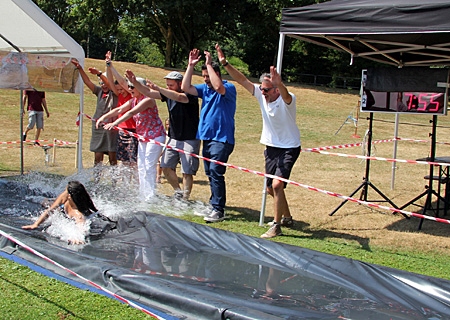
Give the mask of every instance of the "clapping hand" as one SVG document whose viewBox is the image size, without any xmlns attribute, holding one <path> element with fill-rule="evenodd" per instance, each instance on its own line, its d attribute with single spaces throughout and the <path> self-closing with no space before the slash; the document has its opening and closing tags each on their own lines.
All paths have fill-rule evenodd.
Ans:
<svg viewBox="0 0 450 320">
<path fill-rule="evenodd" d="M 271 80 L 272 84 L 276 87 L 280 87 L 279 86 L 281 83 L 282 82 L 280 74 L 279 74 L 274 66 L 271 66 L 270 69 Z"/>
<path fill-rule="evenodd" d="M 189 65 L 193 65 L 194 66 L 199 62 L 201 57 L 200 52 L 199 50 L 195 48 L 196 49 L 191 50 L 189 54 Z"/>
<path fill-rule="evenodd" d="M 107 65 L 111 63 L 111 55 L 112 57 L 111 51 L 107 51 L 107 53 L 105 55 L 105 61 Z"/>
<path fill-rule="evenodd" d="M 135 75 L 131 70 L 127 69 L 125 73 L 126 78 L 132 83 L 135 83 L 136 79 L 136 76 Z"/>
<path fill-rule="evenodd" d="M 205 64 L 207 65 L 211 65 L 212 63 L 212 58 L 210 52 L 206 51 L 204 51 L 205 57 L 205 61 L 206 59 Z"/>
<path fill-rule="evenodd" d="M 222 50 L 219 45 L 220 44 L 216 44 L 215 46 L 218 56 L 219 61 L 222 65 L 226 63 L 226 58 Z"/>
<path fill-rule="evenodd" d="M 89 67 L 88 69 L 91 74 L 95 75 L 99 75 L 100 71 L 98 70 L 94 67 Z"/>
</svg>

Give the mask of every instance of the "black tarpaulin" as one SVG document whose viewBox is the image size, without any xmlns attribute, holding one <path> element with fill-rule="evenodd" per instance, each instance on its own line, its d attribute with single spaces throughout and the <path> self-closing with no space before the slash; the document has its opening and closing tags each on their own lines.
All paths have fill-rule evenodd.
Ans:
<svg viewBox="0 0 450 320">
<path fill-rule="evenodd" d="M 446 0 L 382 0 L 378 1 L 366 0 L 333 0 L 323 3 L 301 7 L 283 8 L 280 26 L 280 33 L 320 45 L 347 52 L 354 57 L 362 57 L 397 66 L 411 66 L 448 65 L 450 61 L 450 19 L 450 2 Z"/>
<path fill-rule="evenodd" d="M 82 246 L 70 246 L 39 231 L 27 232 L 1 223 L 1 230 L 76 273 L 124 297 L 179 318 L 192 319 L 375 319 L 444 319 L 450 317 L 450 282 L 443 280 L 382 267 L 310 250 L 237 234 L 182 220 L 145 212 L 136 212 L 133 218 L 122 222 L 120 228 Z M 0 238 L 0 250 L 26 260 L 75 281 L 80 280 L 5 238 Z"/>
<path fill-rule="evenodd" d="M 118 215 L 116 228 L 101 236 L 91 237 L 85 245 L 71 245 L 50 235 L 46 227 L 30 231 L 20 229 L 22 225 L 30 223 L 30 213 L 43 209 L 33 197 L 42 195 L 51 196 L 54 192 L 41 190 L 54 182 L 49 181 L 30 186 L 0 180 L 0 252 L 0 256 L 16 261 L 25 261 L 67 279 L 68 283 L 92 286 L 91 282 L 139 305 L 166 315 L 163 319 L 392 319 L 450 319 L 450 281 L 383 267 L 324 253 L 222 230 L 168 216 L 142 211 L 127 211 Z M 107 212 L 112 207 L 118 207 L 123 200 L 113 193 L 117 187 L 94 192 L 94 200 Z M 37 256 L 36 251 L 44 255 L 47 259 Z M 20 247 L 14 239 L 24 244 Z M 82 277 L 75 276 L 64 268 Z M 110 199 L 107 203 L 100 199 Z"/>
</svg>

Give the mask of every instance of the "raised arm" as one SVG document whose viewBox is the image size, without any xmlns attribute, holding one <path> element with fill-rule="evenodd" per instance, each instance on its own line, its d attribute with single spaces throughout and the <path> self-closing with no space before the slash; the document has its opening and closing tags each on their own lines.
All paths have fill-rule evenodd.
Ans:
<svg viewBox="0 0 450 320">
<path fill-rule="evenodd" d="M 71 61 L 79 71 L 82 79 L 85 84 L 91 91 L 92 92 L 94 92 L 95 86 L 85 72 L 79 62 L 74 59 L 71 60 Z"/>
<path fill-rule="evenodd" d="M 128 92 L 131 92 L 128 88 L 128 84 L 126 80 L 114 67 L 112 63 L 111 57 L 111 53 L 109 50 L 106 54 L 106 59 L 105 59 L 107 71 L 108 79 L 111 72 L 111 76 L 116 79 L 118 83 L 122 88 Z"/>
<path fill-rule="evenodd" d="M 117 96 L 121 95 L 120 94 L 116 87 L 114 83 L 114 80 L 113 69 L 115 70 L 112 66 L 111 57 L 111 53 L 112 52 L 108 51 L 107 52 L 105 55 L 106 71 L 108 82 L 108 86 L 111 91 Z"/>
<path fill-rule="evenodd" d="M 151 81 L 147 79 L 147 84 L 149 88 L 157 92 L 172 100 L 183 103 L 189 103 L 189 99 L 184 92 L 179 92 L 165 88 L 160 87 Z"/>
<path fill-rule="evenodd" d="M 271 66 L 270 68 L 271 80 L 272 84 L 276 87 L 277 87 L 283 100 L 286 104 L 290 104 L 292 101 L 292 97 L 289 93 L 286 87 L 282 82 L 280 74 L 279 74 L 274 66 Z"/>
<path fill-rule="evenodd" d="M 195 65 L 199 62 L 201 56 L 199 51 L 198 49 L 194 49 L 190 51 L 189 56 L 189 60 L 187 68 L 184 77 L 183 76 L 182 86 L 181 86 L 183 91 L 192 95 L 198 96 L 197 90 L 196 89 L 192 84 L 192 78 L 194 70 Z"/>
<path fill-rule="evenodd" d="M 126 77 L 140 93 L 150 98 L 157 99 L 161 100 L 161 96 L 159 92 L 151 89 L 145 85 L 138 81 L 136 77 L 132 71 L 127 69 L 126 72 Z"/>
<path fill-rule="evenodd" d="M 94 67 L 89 67 L 88 69 L 91 74 L 96 75 L 99 79 L 100 80 L 109 88 L 110 88 L 110 84 L 106 76 L 100 71 Z"/>
<path fill-rule="evenodd" d="M 214 90 L 223 96 L 226 92 L 222 79 L 221 79 L 214 69 L 212 65 L 212 59 L 211 55 L 208 51 L 204 51 L 205 56 L 206 60 L 205 63 L 207 67 L 208 74 L 210 82 Z"/>
<path fill-rule="evenodd" d="M 227 61 L 225 56 L 222 50 L 218 44 L 215 45 L 215 46 L 218 56 L 219 61 L 231 77 L 253 95 L 254 93 L 254 84 L 243 74 L 238 70 L 235 68 Z"/>
</svg>

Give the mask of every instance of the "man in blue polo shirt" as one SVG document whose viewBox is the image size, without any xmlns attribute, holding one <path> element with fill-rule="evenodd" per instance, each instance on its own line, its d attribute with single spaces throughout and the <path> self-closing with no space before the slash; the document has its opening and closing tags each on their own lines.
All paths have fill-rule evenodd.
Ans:
<svg viewBox="0 0 450 320">
<path fill-rule="evenodd" d="M 202 99 L 202 103 L 197 138 L 203 141 L 202 155 L 206 158 L 226 163 L 234 148 L 235 141 L 234 137 L 236 104 L 237 93 L 234 85 L 226 80 L 222 80 L 219 65 L 212 62 L 212 58 L 210 53 L 206 51 L 204 52 L 206 60 L 202 68 L 202 76 L 204 80 L 204 84 L 194 85 L 191 84 L 194 67 L 200 60 L 201 55 L 198 49 L 194 49 L 190 52 L 188 66 L 182 84 L 182 90 L 187 93 L 197 96 Z M 226 202 L 226 188 L 224 175 L 226 171 L 226 167 L 206 160 L 204 162 L 205 173 L 208 177 L 210 184 L 211 195 L 210 202 L 211 207 L 201 212 L 206 222 L 218 222 L 224 220 L 225 216 L 224 209 Z"/>
</svg>

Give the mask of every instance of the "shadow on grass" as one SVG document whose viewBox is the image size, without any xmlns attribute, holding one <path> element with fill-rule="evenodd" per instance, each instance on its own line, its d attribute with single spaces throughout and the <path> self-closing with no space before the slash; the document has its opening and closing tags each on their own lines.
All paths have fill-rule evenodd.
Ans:
<svg viewBox="0 0 450 320">
<path fill-rule="evenodd" d="M 412 216 L 410 219 L 404 219 L 397 221 L 386 227 L 387 230 L 397 231 L 404 232 L 409 232 L 424 233 L 435 236 L 439 236 L 448 237 L 450 229 L 449 223 L 439 222 L 427 219 L 422 219 L 421 218 Z M 443 208 L 444 204 L 440 203 L 440 208 L 438 217 L 439 219 L 450 220 L 450 209 L 446 216 Z M 410 210 L 415 208 L 414 205 L 404 209 L 414 213 L 422 214 L 422 209 L 418 210 Z M 430 218 L 435 218 L 435 210 L 428 210 L 426 215 L 432 217 Z M 436 202 L 432 202 L 432 208 L 436 209 Z M 419 231 L 419 227 L 421 220 L 424 220 L 421 228 Z"/>
<path fill-rule="evenodd" d="M 291 233 L 287 234 L 285 232 L 284 237 L 294 238 L 301 239 L 313 239 L 322 240 L 330 238 L 336 238 L 344 240 L 355 241 L 359 243 L 362 249 L 367 251 L 371 251 L 369 243 L 370 243 L 370 239 L 366 237 L 361 237 L 354 235 L 340 232 L 336 232 L 324 229 L 318 230 L 310 230 L 310 224 L 305 222 L 296 220 L 293 227 L 289 227 L 289 230 L 294 230 L 300 233 L 297 235 Z M 260 218 L 260 212 L 255 210 L 243 207 L 227 207 L 227 209 L 236 212 L 237 214 L 228 216 L 230 220 L 250 221 L 254 221 L 259 222 Z M 265 217 L 264 222 L 266 224 L 272 220 L 272 218 Z"/>
</svg>

